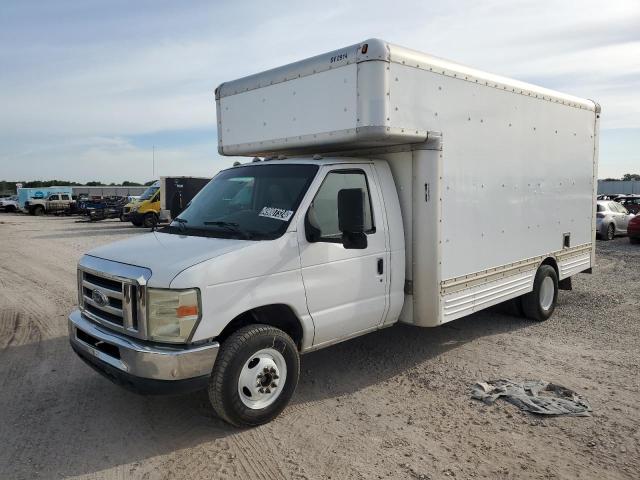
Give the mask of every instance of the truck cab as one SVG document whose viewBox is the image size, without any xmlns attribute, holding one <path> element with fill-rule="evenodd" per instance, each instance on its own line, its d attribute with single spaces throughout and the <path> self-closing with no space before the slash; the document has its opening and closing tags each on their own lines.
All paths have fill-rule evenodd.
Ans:
<svg viewBox="0 0 640 480">
<path fill-rule="evenodd" d="M 400 208 L 387 162 L 362 159 L 300 159 L 254 162 L 221 171 L 200 193 L 197 200 L 168 226 L 137 238 L 97 248 L 81 259 L 78 272 L 79 309 L 70 316 L 71 344 L 79 355 L 121 383 L 143 391 L 186 390 L 207 387 L 221 344 L 248 328 L 275 327 L 287 336 L 277 352 L 267 348 L 259 363 L 283 380 L 297 381 L 299 363 L 288 366 L 284 357 L 326 346 L 395 323 L 403 304 L 404 236 L 390 218 L 400 218 Z M 280 396 L 275 379 L 269 393 L 253 382 L 244 381 L 239 389 L 250 413 Z M 229 420 L 236 424 L 242 421 L 234 417 Z"/>
</svg>

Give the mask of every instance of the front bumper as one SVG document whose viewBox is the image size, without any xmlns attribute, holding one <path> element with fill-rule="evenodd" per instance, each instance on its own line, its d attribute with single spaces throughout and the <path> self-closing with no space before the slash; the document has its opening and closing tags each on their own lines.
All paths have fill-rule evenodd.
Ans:
<svg viewBox="0 0 640 480">
<path fill-rule="evenodd" d="M 219 350 L 219 343 L 215 342 L 197 346 L 169 346 L 140 341 L 109 330 L 92 322 L 84 317 L 78 309 L 69 315 L 68 322 L 70 343 L 75 352 L 86 362 L 100 373 L 116 383 L 140 393 L 181 393 L 205 388 Z"/>
</svg>

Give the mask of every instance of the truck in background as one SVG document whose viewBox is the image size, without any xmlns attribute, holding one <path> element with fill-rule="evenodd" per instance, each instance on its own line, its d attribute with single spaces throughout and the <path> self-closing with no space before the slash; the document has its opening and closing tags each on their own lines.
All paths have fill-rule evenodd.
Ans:
<svg viewBox="0 0 640 480">
<path fill-rule="evenodd" d="M 179 177 L 160 177 L 161 203 L 161 218 L 168 220 L 175 218 L 181 213 L 198 193 L 212 178 L 196 177 L 181 176 Z"/>
<path fill-rule="evenodd" d="M 160 211 L 160 181 L 156 181 L 143 192 L 138 199 L 127 204 L 123 208 L 121 219 L 123 221 L 129 221 L 134 225 L 138 227 L 143 226 L 149 228 L 157 224 Z"/>
<path fill-rule="evenodd" d="M 122 213 L 121 220 L 130 221 L 136 226 L 150 228 L 160 223 L 169 221 L 180 213 L 200 190 L 209 182 L 211 178 L 179 176 L 181 177 L 162 176 L 160 180 L 155 182 L 142 194 L 138 200 L 125 205 Z"/>
<path fill-rule="evenodd" d="M 73 194 L 71 186 L 53 186 L 49 187 L 38 187 L 18 188 L 17 191 L 19 209 L 24 212 L 29 213 L 29 209 L 26 205 L 27 202 L 35 200 L 44 200 L 53 194 L 63 194 L 68 196 L 71 198 Z M 44 212 L 44 206 L 43 208 L 43 214 Z"/>
<path fill-rule="evenodd" d="M 31 198 L 25 202 L 23 210 L 29 213 L 29 214 L 38 216 L 46 214 L 61 214 L 70 213 L 76 202 L 69 193 L 51 193 L 45 198 Z"/>
<path fill-rule="evenodd" d="M 220 154 L 266 157 L 221 171 L 166 228 L 95 249 L 83 256 L 78 265 L 79 309 L 69 315 L 69 339 L 76 354 L 108 378 L 136 390 L 173 392 L 207 387 L 212 406 L 221 418 L 236 426 L 260 425 L 276 417 L 292 398 L 300 373 L 299 355 L 402 322 L 419 327 L 435 327 L 515 298 L 528 318 L 542 322 L 553 314 L 560 289 L 570 290 L 572 275 L 590 271 L 595 262 L 595 201 L 600 107 L 594 102 L 487 73 L 374 39 L 221 85 L 216 91 Z"/>
<path fill-rule="evenodd" d="M 7 212 L 16 212 L 19 208 L 19 204 L 17 194 L 12 196 L 7 196 L 0 199 L 0 210 Z"/>
</svg>

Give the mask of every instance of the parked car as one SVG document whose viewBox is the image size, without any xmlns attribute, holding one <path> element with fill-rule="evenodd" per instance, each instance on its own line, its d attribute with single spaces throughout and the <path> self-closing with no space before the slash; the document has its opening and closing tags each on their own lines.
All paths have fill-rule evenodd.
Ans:
<svg viewBox="0 0 640 480">
<path fill-rule="evenodd" d="M 640 195 L 634 195 L 628 195 L 622 196 L 615 198 L 615 201 L 621 204 L 630 212 L 634 214 L 640 213 Z"/>
<path fill-rule="evenodd" d="M 615 200 L 619 197 L 626 196 L 623 194 L 600 194 L 597 196 L 597 200 Z"/>
<path fill-rule="evenodd" d="M 636 216 L 632 218 L 629 222 L 627 232 L 631 243 L 636 244 L 640 244 L 640 215 L 636 215 Z"/>
<path fill-rule="evenodd" d="M 603 240 L 612 240 L 617 235 L 626 234 L 629 220 L 634 217 L 623 205 L 615 201 L 607 200 L 597 201 L 596 226 L 596 234 Z"/>
<path fill-rule="evenodd" d="M 7 212 L 14 212 L 18 210 L 18 196 L 11 196 L 0 199 L 0 210 Z"/>
</svg>

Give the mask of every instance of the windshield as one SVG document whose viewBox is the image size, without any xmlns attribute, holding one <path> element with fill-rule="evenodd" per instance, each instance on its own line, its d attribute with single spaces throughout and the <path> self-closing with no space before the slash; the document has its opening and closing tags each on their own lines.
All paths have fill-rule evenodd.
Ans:
<svg viewBox="0 0 640 480">
<path fill-rule="evenodd" d="M 159 187 L 157 186 L 150 186 L 139 198 L 141 201 L 150 199 L 159 189 Z"/>
<path fill-rule="evenodd" d="M 277 238 L 283 234 L 318 169 L 317 165 L 287 164 L 271 164 L 267 165 L 251 165 L 234 168 L 220 172 L 213 180 L 202 189 L 187 208 L 163 232 L 189 235 L 210 236 L 224 238 L 236 238 L 257 240 Z"/>
</svg>

